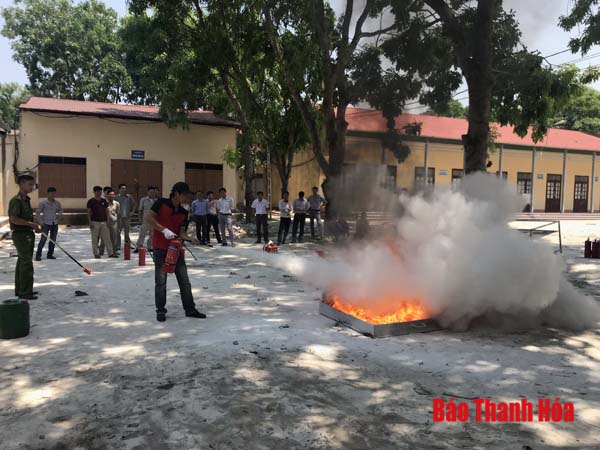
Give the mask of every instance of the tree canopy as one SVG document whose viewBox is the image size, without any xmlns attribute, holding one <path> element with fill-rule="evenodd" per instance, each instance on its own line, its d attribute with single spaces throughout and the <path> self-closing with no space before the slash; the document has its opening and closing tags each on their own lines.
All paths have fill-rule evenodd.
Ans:
<svg viewBox="0 0 600 450">
<path fill-rule="evenodd" d="M 121 42 L 118 32 L 118 17 L 115 11 L 96 0 L 86 0 L 76 4 L 69 0 L 17 0 L 16 6 L 4 8 L 2 12 L 5 22 L 1 33 L 11 41 L 15 60 L 24 66 L 29 80 L 29 88 L 33 94 L 50 97 L 114 102 L 124 99 L 123 95 L 131 89 L 131 81 L 124 64 L 121 51 Z"/>
<path fill-rule="evenodd" d="M 19 127 L 20 118 L 18 106 L 23 102 L 29 94 L 27 90 L 17 83 L 0 83 L 0 127 L 8 130 L 20 128 Z"/>
<path fill-rule="evenodd" d="M 600 92 L 590 87 L 583 87 L 581 91 L 578 95 L 572 97 L 558 112 L 555 116 L 552 126 L 558 128 L 581 131 L 598 136 L 600 136 Z"/>
</svg>

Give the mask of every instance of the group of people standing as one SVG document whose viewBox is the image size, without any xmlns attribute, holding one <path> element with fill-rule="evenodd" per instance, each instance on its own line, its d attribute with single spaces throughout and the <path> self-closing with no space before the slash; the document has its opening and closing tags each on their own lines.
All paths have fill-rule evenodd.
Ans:
<svg viewBox="0 0 600 450">
<path fill-rule="evenodd" d="M 292 227 L 292 243 L 303 242 L 306 219 L 309 218 L 311 235 L 313 239 L 317 238 L 322 240 L 323 234 L 323 226 L 321 218 L 321 210 L 326 204 L 325 199 L 320 195 L 318 187 L 313 187 L 311 196 L 305 199 L 305 193 L 300 191 L 297 198 L 292 202 L 289 201 L 289 192 L 283 192 L 282 198 L 279 202 L 280 220 L 277 243 L 280 245 L 285 244 L 290 230 L 290 224 Z"/>
<path fill-rule="evenodd" d="M 215 195 L 213 191 L 203 192 L 199 190 L 196 194 L 196 199 L 192 202 L 190 210 L 190 219 L 196 224 L 196 236 L 201 245 L 212 247 L 210 235 L 211 227 L 213 230 L 217 243 L 223 246 L 230 246 L 235 247 L 235 239 L 233 229 L 233 221 L 232 216 L 234 209 L 234 204 L 233 200 L 227 193 L 226 188 L 219 188 L 219 198 L 215 200 Z M 227 242 L 227 236 L 229 239 L 229 245 Z"/>
<path fill-rule="evenodd" d="M 147 242 L 146 247 L 152 251 L 151 231 L 145 220 L 158 197 L 158 189 L 153 186 L 148 187 L 147 195 L 140 199 L 139 207 L 132 195 L 128 193 L 126 183 L 118 186 L 118 195 L 110 185 L 104 188 L 97 186 L 93 187 L 94 196 L 86 202 L 91 234 L 92 250 L 95 258 L 100 259 L 106 251 L 109 257 L 118 258 L 123 243 L 130 245 L 130 230 L 132 217 L 139 210 L 141 222 L 141 228 L 134 253 Z"/>
</svg>

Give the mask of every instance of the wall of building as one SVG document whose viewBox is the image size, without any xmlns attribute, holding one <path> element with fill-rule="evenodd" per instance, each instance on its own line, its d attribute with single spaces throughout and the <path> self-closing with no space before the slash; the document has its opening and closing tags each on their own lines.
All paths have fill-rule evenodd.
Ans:
<svg viewBox="0 0 600 450">
<path fill-rule="evenodd" d="M 349 136 L 347 142 L 347 151 L 346 162 L 353 163 L 388 165 L 397 165 L 397 175 L 396 186 L 398 190 L 406 189 L 413 193 L 415 183 L 415 168 L 425 166 L 425 142 L 420 141 L 406 142 L 411 151 L 405 162 L 399 163 L 390 151 L 384 151 L 379 138 Z M 566 176 L 564 183 L 564 206 L 565 212 L 573 211 L 575 176 L 589 176 L 588 211 L 590 211 L 592 198 L 591 189 L 594 184 L 594 212 L 600 212 L 600 187 L 598 182 L 592 183 L 592 151 L 588 154 L 579 154 L 569 153 L 567 157 Z M 463 150 L 460 144 L 428 142 L 428 168 L 435 168 L 435 185 L 449 187 L 452 182 L 452 169 L 463 169 Z M 544 212 L 546 203 L 546 190 L 547 174 L 563 174 L 563 152 L 536 150 L 536 170 L 533 176 L 534 196 L 534 210 Z M 526 149 L 502 149 L 502 171 L 507 173 L 507 183 L 516 189 L 518 172 L 532 173 L 532 150 Z M 316 161 L 294 168 L 290 182 L 290 191 L 294 197 L 300 189 L 308 191 L 312 185 L 320 186 L 324 178 Z M 492 164 L 487 171 L 494 174 L 499 171 L 500 145 L 489 154 Z M 308 148 L 296 156 L 297 161 L 306 161 L 312 158 L 312 151 Z M 280 187 L 279 178 L 274 168 L 273 176 L 274 186 L 273 193 L 277 197 Z M 597 161 L 595 176 L 599 177 L 599 167 Z"/>
<path fill-rule="evenodd" d="M 223 163 L 223 151 L 228 146 L 234 146 L 236 141 L 236 130 L 232 128 L 197 125 L 191 125 L 188 130 L 169 128 L 162 123 L 113 119 L 109 120 L 91 117 L 61 117 L 60 115 L 40 114 L 24 111 L 22 115 L 22 127 L 20 139 L 20 156 L 17 168 L 22 171 L 34 168 L 38 163 L 38 156 L 86 157 L 87 161 L 87 197 L 91 197 L 93 185 L 109 185 L 111 178 L 111 159 L 131 159 L 131 150 L 144 150 L 146 160 L 163 161 L 163 191 L 167 191 L 174 183 L 185 179 L 185 162 L 223 164 L 223 175 L 224 185 L 236 201 L 241 197 L 239 177 L 235 170 Z M 86 200 L 81 198 L 75 199 L 64 198 L 59 195 L 64 207 L 76 209 L 85 207 Z M 38 205 L 38 192 L 32 194 L 32 205 Z"/>
</svg>

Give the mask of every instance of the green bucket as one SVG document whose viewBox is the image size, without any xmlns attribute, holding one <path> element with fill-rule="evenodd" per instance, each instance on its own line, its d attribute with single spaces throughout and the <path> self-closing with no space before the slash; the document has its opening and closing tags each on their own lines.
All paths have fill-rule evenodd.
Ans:
<svg viewBox="0 0 600 450">
<path fill-rule="evenodd" d="M 8 300 L 0 302 L 0 339 L 12 339 L 24 337 L 28 335 L 30 330 L 30 325 L 29 304 L 30 303 L 18 300 Z"/>
</svg>

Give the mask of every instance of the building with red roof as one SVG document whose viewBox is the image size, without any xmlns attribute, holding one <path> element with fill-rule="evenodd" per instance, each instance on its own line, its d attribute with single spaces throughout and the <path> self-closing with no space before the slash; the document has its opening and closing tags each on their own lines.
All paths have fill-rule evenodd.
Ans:
<svg viewBox="0 0 600 450">
<path fill-rule="evenodd" d="M 405 189 L 411 192 L 438 187 L 450 187 L 462 179 L 464 154 L 461 136 L 467 132 L 468 123 L 465 119 L 409 114 L 402 114 L 395 119 L 395 129 L 402 137 L 403 144 L 411 150 L 408 158 L 402 163 L 381 142 L 387 131 L 387 121 L 379 111 L 369 109 L 349 108 L 345 117 L 348 123 L 346 164 L 344 179 L 339 183 L 353 201 L 364 195 L 371 201 L 373 197 L 365 186 L 385 186 L 396 191 Z M 558 212 L 591 212 L 600 210 L 600 195 L 597 180 L 596 152 L 600 151 L 600 138 L 578 131 L 550 129 L 543 140 L 534 143 L 530 134 L 522 138 L 514 133 L 512 127 L 492 124 L 494 143 L 489 152 L 488 171 L 502 177 L 532 204 L 535 211 Z M 320 186 L 324 177 L 312 154 L 308 150 L 297 157 L 296 168 L 288 184 L 293 197 L 298 189 L 306 191 L 312 186 Z M 361 183 L 346 182 L 358 179 Z M 357 184 L 361 187 L 353 192 Z M 277 192 L 277 185 L 272 192 Z"/>
</svg>

